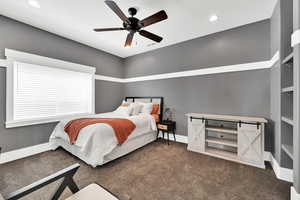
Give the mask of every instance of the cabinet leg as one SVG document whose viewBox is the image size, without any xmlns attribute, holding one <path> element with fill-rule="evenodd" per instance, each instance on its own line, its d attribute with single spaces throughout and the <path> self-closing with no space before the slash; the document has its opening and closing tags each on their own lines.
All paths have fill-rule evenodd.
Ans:
<svg viewBox="0 0 300 200">
<path fill-rule="evenodd" d="M 157 135 L 156 140 L 158 140 L 159 132 L 161 131 L 157 130 Z"/>
</svg>

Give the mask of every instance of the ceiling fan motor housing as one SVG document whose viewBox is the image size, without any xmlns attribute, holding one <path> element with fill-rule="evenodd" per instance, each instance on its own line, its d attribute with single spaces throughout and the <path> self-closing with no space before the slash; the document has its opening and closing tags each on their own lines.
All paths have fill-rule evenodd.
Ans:
<svg viewBox="0 0 300 200">
<path fill-rule="evenodd" d="M 129 24 L 125 22 L 123 23 L 123 27 L 128 31 L 132 32 L 136 32 L 140 30 L 141 28 L 139 21 L 140 21 L 140 20 L 134 17 L 129 17 L 130 24 Z"/>
</svg>

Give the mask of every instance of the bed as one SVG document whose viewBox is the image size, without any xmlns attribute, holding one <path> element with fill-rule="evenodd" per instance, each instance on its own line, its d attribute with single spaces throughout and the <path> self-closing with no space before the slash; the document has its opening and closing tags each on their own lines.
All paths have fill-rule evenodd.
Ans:
<svg viewBox="0 0 300 200">
<path fill-rule="evenodd" d="M 108 124 L 96 124 L 87 126 L 80 131 L 77 139 L 74 144 L 70 144 L 68 136 L 64 129 L 65 126 L 71 119 L 62 120 L 55 128 L 49 139 L 50 145 L 52 150 L 56 150 L 57 148 L 61 147 L 93 167 L 99 166 L 109 162 L 125 155 L 156 140 L 157 132 L 155 119 L 149 114 L 142 114 L 131 116 L 121 116 L 120 114 L 113 112 L 105 113 L 88 116 L 94 118 L 123 118 L 132 121 L 136 126 L 135 130 L 134 130 L 123 144 L 119 145 L 112 129 Z M 137 102 L 159 104 L 159 117 L 162 121 L 163 107 L 164 102 L 163 97 L 126 97 L 125 102 Z"/>
</svg>

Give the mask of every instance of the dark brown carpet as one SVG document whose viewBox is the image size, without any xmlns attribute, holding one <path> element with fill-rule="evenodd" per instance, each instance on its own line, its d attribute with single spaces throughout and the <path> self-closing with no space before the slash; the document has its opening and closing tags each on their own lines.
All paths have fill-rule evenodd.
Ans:
<svg viewBox="0 0 300 200">
<path fill-rule="evenodd" d="M 62 150 L 47 152 L 28 158 L 5 164 L 0 166 L 0 192 L 6 194 L 42 178 L 70 165 L 78 162 L 82 165 L 74 178 L 80 188 L 94 182 L 98 183 L 109 189 L 123 200 L 231 200 L 288 200 L 289 196 L 290 184 L 276 179 L 274 173 L 270 167 L 266 170 L 259 169 L 252 167 L 238 164 L 187 151 L 185 144 L 173 143 L 169 146 L 161 142 L 155 142 L 124 157 L 94 169 Z M 50 186 L 35 193 L 24 199 L 47 199 L 54 190 L 55 184 Z M 65 191 L 61 199 L 63 199 L 70 195 L 70 191 Z"/>
</svg>

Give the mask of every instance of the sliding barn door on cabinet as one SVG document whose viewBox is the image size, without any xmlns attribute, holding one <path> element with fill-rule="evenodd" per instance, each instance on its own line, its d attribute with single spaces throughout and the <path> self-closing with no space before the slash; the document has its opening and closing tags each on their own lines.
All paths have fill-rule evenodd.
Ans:
<svg viewBox="0 0 300 200">
<path fill-rule="evenodd" d="M 191 150 L 198 152 L 204 152 L 205 150 L 205 120 L 197 119 L 188 119 L 192 121 L 189 121 L 188 124 L 188 149 Z"/>
<path fill-rule="evenodd" d="M 262 130 L 261 125 L 243 124 L 241 124 L 238 128 L 238 155 L 239 159 L 245 162 L 247 162 L 259 165 L 262 164 L 263 160 L 263 152 L 264 152 L 263 148 L 264 144 L 263 145 Z"/>
</svg>

